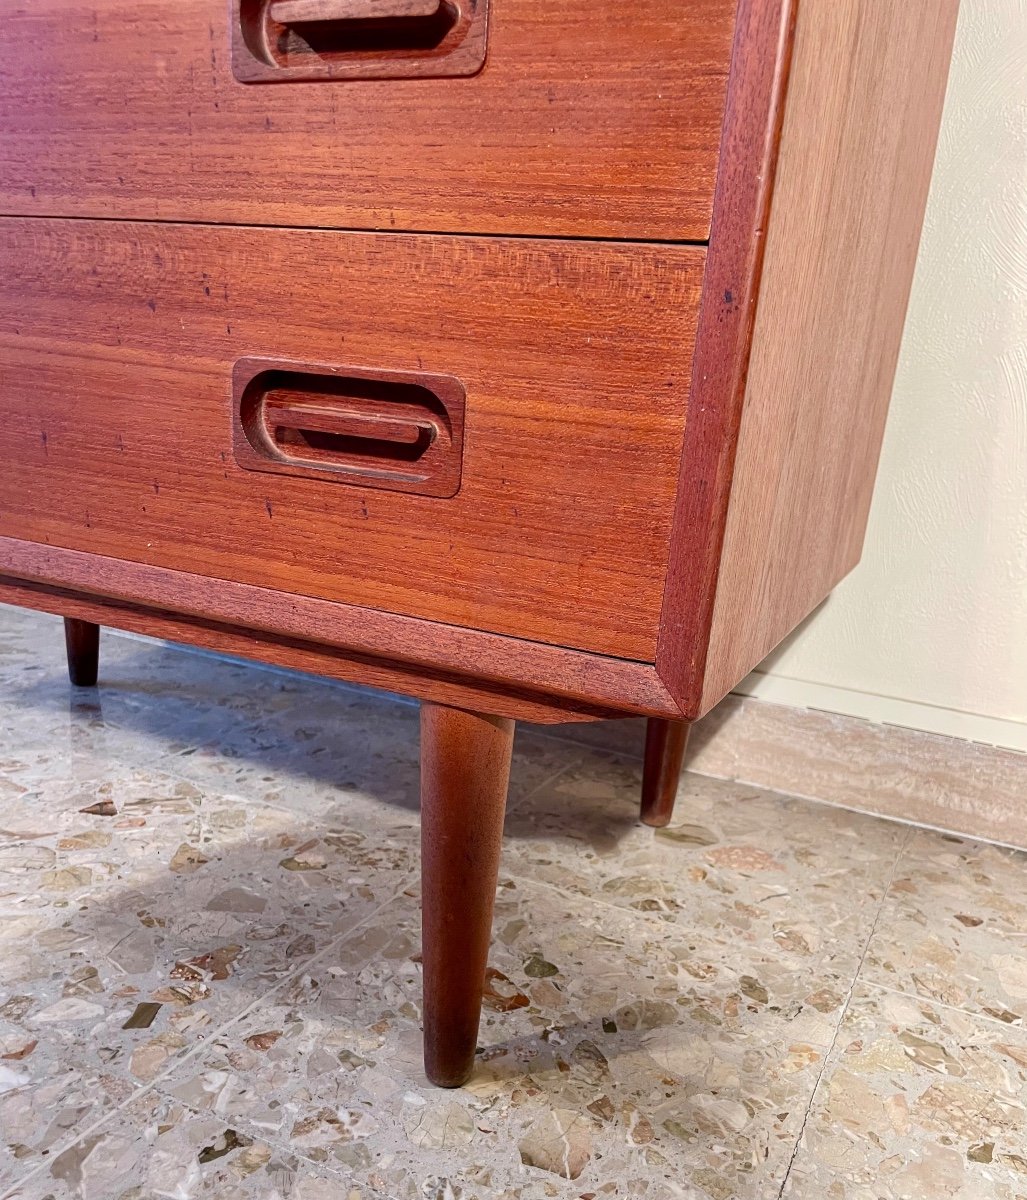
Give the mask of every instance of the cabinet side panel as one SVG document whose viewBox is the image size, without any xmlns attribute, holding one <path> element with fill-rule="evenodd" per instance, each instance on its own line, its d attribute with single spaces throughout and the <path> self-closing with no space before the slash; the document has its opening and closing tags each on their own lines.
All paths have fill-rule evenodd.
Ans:
<svg viewBox="0 0 1027 1200">
<path fill-rule="evenodd" d="M 791 53 L 796 0 L 740 0 L 732 57 L 716 189 L 711 240 L 703 276 L 699 320 L 679 472 L 656 663 L 659 675 L 686 714 L 698 711 L 741 409 L 745 387 Z"/>
<path fill-rule="evenodd" d="M 859 561 L 931 174 L 959 0 L 801 0 L 750 363 L 712 620 L 700 711 L 707 711 L 777 645 Z"/>
</svg>

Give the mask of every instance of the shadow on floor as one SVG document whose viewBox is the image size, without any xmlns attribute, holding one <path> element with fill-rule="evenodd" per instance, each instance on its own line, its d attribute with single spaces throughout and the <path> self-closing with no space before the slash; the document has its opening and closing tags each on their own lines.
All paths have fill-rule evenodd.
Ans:
<svg viewBox="0 0 1027 1200">
<path fill-rule="evenodd" d="M 411 815 L 418 812 L 418 724 L 416 703 L 387 693 L 337 684 L 315 677 L 262 669 L 250 663 L 193 653 L 160 644 L 104 636 L 104 650 L 114 642 L 117 652 L 102 660 L 98 689 L 72 689 L 54 668 L 29 678 L 16 692 L 22 710 L 38 714 L 39 724 L 66 722 L 71 756 L 81 746 L 80 762 L 98 754 L 106 744 L 124 765 L 157 766 L 213 789 L 260 796 L 275 779 L 324 790 L 326 802 L 334 791 L 360 793 Z M 546 821 L 553 798 L 540 784 L 562 771 L 582 770 L 601 775 L 607 762 L 612 772 L 641 771 L 630 755 L 640 748 L 645 722 L 638 720 L 546 727 L 523 724 L 518 727 L 505 835 L 512 838 L 557 837 L 562 826 Z M 597 851 L 607 852 L 638 822 L 637 805 L 585 790 L 574 794 L 574 841 L 589 840 Z M 220 774 L 203 766 L 218 760 L 225 766 Z M 627 761 L 614 766 L 613 754 L 627 755 Z"/>
</svg>

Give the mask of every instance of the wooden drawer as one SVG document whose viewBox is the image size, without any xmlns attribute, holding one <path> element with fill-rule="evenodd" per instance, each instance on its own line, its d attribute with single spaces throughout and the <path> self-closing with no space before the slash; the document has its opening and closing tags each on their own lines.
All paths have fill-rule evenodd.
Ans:
<svg viewBox="0 0 1027 1200">
<path fill-rule="evenodd" d="M 0 535 L 649 662 L 655 650 L 705 250 L 701 248 L 155 224 L 6 218 L 0 221 L 0 425 L 4 466 L 0 478 Z M 336 475 L 253 470 L 241 460 L 236 400 L 257 371 L 255 357 L 341 370 L 344 376 L 450 380 L 436 388 L 463 408 L 458 481 L 443 477 L 433 495 L 357 483 Z M 264 389 L 279 397 L 305 389 L 294 381 Z"/>
<path fill-rule="evenodd" d="M 353 228 L 695 240 L 708 238 L 735 13 L 732 0 L 635 0 L 489 0 L 486 65 L 473 77 L 365 79 L 271 84 L 238 82 L 233 73 L 230 7 L 226 0 L 33 0 L 4 13 L 0 26 L 0 204 L 5 214 L 108 217 Z"/>
</svg>

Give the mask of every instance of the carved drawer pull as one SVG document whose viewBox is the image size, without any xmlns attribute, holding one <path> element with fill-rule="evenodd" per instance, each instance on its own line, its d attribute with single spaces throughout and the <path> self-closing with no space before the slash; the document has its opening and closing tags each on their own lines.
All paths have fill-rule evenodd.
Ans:
<svg viewBox="0 0 1027 1200">
<path fill-rule="evenodd" d="M 236 462 L 247 469 L 444 497 L 455 496 L 460 484 L 464 417 L 464 388 L 453 376 L 347 367 L 325 367 L 261 359 L 240 359 L 233 375 L 233 429 Z"/>
<path fill-rule="evenodd" d="M 232 0 L 233 73 L 244 83 L 283 83 L 309 81 L 466 76 L 476 74 L 485 63 L 489 0 Z"/>
<path fill-rule="evenodd" d="M 273 20 L 282 24 L 290 24 L 378 20 L 405 20 L 429 18 L 435 16 L 442 6 L 444 0 L 276 0 L 270 7 L 270 15 Z"/>
</svg>

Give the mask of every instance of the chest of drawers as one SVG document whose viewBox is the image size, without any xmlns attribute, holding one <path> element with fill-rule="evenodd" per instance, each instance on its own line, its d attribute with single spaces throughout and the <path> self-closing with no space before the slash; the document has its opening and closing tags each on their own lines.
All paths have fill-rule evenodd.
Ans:
<svg viewBox="0 0 1027 1200">
<path fill-rule="evenodd" d="M 818 603 L 859 558 L 933 158 L 955 18 L 956 0 L 484 0 L 234 0 L 227 14 L 220 0 L 34 0 L 0 23 L 0 256 L 0 431 L 0 599 L 64 616 L 73 682 L 95 682 L 99 623 L 397 690 L 421 700 L 426 1071 L 440 1085 L 459 1085 L 472 1069 L 514 721 L 593 720 L 632 712 L 649 717 L 643 820 L 669 821 L 688 723 L 709 710 Z"/>
</svg>

